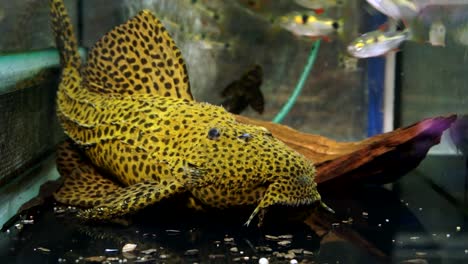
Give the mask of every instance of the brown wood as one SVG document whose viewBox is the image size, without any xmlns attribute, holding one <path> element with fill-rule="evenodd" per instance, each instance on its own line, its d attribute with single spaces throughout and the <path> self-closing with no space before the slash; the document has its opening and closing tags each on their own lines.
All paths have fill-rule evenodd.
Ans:
<svg viewBox="0 0 468 264">
<path fill-rule="evenodd" d="M 331 187 L 336 190 L 349 184 L 362 183 L 388 183 L 396 180 L 409 171 L 416 167 L 424 158 L 431 147 L 439 143 L 442 134 L 456 119 L 456 115 L 451 115 L 426 119 L 412 125 L 389 132 L 371 137 L 361 141 L 353 142 L 338 142 L 325 137 L 311 134 L 303 133 L 286 126 L 270 122 L 253 119 L 238 115 L 236 118 L 239 122 L 263 126 L 269 129 L 273 135 L 314 162 L 317 168 L 316 180 L 320 188 L 326 188 Z"/>
</svg>

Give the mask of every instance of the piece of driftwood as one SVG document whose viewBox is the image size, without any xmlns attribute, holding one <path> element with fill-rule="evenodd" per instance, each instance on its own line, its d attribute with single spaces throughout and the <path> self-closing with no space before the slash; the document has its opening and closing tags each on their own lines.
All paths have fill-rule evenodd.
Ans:
<svg viewBox="0 0 468 264">
<path fill-rule="evenodd" d="M 286 126 L 265 121 L 256 120 L 242 116 L 235 116 L 239 122 L 263 126 L 269 129 L 273 135 L 314 162 L 317 169 L 316 181 L 321 189 L 330 187 L 335 190 L 350 184 L 365 183 L 388 183 L 396 180 L 409 171 L 415 168 L 424 158 L 431 147 L 439 143 L 442 134 L 456 119 L 456 115 L 448 115 L 448 116 L 425 119 L 415 124 L 386 133 L 374 136 L 361 141 L 353 142 L 338 142 L 325 137 L 311 134 L 303 133 Z"/>
</svg>

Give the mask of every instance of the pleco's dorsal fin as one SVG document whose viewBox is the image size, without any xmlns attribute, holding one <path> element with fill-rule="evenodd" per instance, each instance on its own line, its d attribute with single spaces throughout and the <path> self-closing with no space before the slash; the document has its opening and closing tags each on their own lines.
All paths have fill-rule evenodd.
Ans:
<svg viewBox="0 0 468 264">
<path fill-rule="evenodd" d="M 79 69 L 81 65 L 81 59 L 78 50 L 78 45 L 70 19 L 64 5 L 63 0 L 50 0 L 50 13 L 53 31 L 54 33 L 57 47 L 60 53 L 60 58 L 63 69 L 72 68 Z"/>
<path fill-rule="evenodd" d="M 193 100 L 190 88 L 186 67 L 180 51 L 160 21 L 148 10 L 143 10 L 136 16 L 124 24 L 116 27 L 97 42 L 90 54 L 83 72 L 84 86 L 93 92 L 127 95 L 141 95 L 146 94 L 156 96 L 166 96 L 175 97 L 187 100 Z"/>
</svg>

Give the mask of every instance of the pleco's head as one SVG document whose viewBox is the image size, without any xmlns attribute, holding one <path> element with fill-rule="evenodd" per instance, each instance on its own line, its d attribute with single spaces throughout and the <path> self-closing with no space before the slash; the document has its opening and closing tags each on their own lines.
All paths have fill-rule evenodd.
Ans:
<svg viewBox="0 0 468 264">
<path fill-rule="evenodd" d="M 272 202 L 290 205 L 307 204 L 317 201 L 316 184 L 314 180 L 315 169 L 311 161 L 295 151 L 276 138 L 265 127 L 249 125 L 237 122 L 232 114 L 220 107 L 207 104 L 196 104 L 186 111 L 181 111 L 179 117 L 181 123 L 186 125 L 180 129 L 183 134 L 178 136 L 182 139 L 184 158 L 192 168 L 192 172 L 204 178 L 209 178 L 218 180 L 242 182 L 238 184 L 232 188 L 252 188 L 259 185 L 272 186 L 271 192 L 275 193 L 276 200 Z"/>
</svg>

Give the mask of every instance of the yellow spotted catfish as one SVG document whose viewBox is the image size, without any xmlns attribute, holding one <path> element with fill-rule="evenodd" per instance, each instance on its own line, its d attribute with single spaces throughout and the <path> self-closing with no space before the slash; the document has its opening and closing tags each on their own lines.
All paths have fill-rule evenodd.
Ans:
<svg viewBox="0 0 468 264">
<path fill-rule="evenodd" d="M 257 213 L 264 214 L 266 208 L 275 204 L 294 205 L 319 204 L 327 208 L 321 201 L 314 180 L 315 170 L 312 163 L 277 139 L 266 128 L 238 123 L 234 116 L 221 107 L 194 101 L 191 93 L 185 64 L 180 51 L 159 20 L 146 9 L 124 24 L 116 27 L 99 40 L 88 56 L 86 64 L 82 65 L 74 32 L 62 0 L 50 0 L 52 24 L 60 54 L 63 71 L 57 97 L 57 114 L 65 132 L 71 140 L 59 147 L 57 163 L 59 171 L 65 179 L 63 185 L 54 195 L 59 202 L 84 208 L 78 215 L 84 219 L 109 221 L 134 212 L 177 194 L 188 193 L 195 204 L 221 208 L 242 205 L 257 205 L 246 224 L 249 224 Z"/>
</svg>

